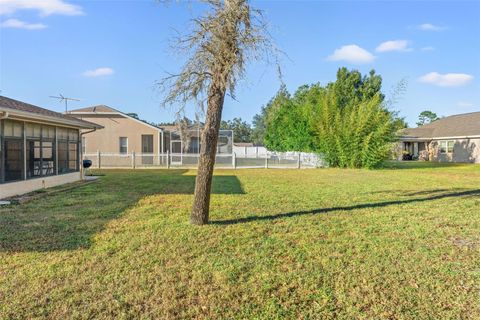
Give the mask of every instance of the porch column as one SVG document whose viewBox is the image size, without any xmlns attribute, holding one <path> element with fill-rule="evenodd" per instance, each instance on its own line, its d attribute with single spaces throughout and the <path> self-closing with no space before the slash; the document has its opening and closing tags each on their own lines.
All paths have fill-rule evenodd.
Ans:
<svg viewBox="0 0 480 320">
<path fill-rule="evenodd" d="M 414 142 L 413 145 L 413 154 L 414 156 L 418 156 L 419 154 L 418 142 Z"/>
</svg>

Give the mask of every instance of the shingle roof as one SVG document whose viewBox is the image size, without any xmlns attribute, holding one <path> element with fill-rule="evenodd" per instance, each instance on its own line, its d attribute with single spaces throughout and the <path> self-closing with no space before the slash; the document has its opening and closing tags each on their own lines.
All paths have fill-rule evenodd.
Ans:
<svg viewBox="0 0 480 320">
<path fill-rule="evenodd" d="M 480 136 L 480 112 L 472 112 L 474 113 L 469 113 L 450 116 L 440 119 L 429 124 L 424 125 L 417 128 L 408 128 L 403 130 L 400 134 L 402 138 L 430 138 L 453 137 L 457 137 Z"/>
<path fill-rule="evenodd" d="M 86 114 L 90 116 L 95 117 L 95 115 L 110 114 L 114 113 L 119 114 L 137 121 L 141 122 L 146 125 L 153 128 L 158 129 L 162 129 L 162 128 L 148 122 L 144 120 L 133 117 L 129 114 L 123 112 L 117 109 L 104 105 L 97 105 L 93 106 L 87 107 L 71 110 L 68 112 L 74 117 L 81 117 Z"/>
<path fill-rule="evenodd" d="M 43 108 L 30 104 L 3 96 L 0 96 L 0 108 L 12 110 L 12 112 L 18 111 L 31 114 L 40 116 L 49 118 L 51 121 L 61 123 L 70 124 L 70 125 L 74 124 L 82 128 L 101 128 L 101 126 L 87 121 L 81 120 L 71 116 L 66 115 Z"/>
<path fill-rule="evenodd" d="M 72 110 L 68 111 L 71 113 L 109 113 L 116 112 L 123 113 L 120 111 L 105 105 L 97 105 L 95 106 L 86 107 Z"/>
</svg>

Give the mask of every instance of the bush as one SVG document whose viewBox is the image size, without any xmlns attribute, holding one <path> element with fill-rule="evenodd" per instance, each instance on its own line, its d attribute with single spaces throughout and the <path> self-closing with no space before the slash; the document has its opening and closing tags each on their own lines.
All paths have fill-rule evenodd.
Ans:
<svg viewBox="0 0 480 320">
<path fill-rule="evenodd" d="M 292 97 L 283 91 L 276 101 L 276 107 L 270 109 L 265 139 L 265 145 L 272 151 L 297 151 L 321 153 L 331 167 L 370 168 L 376 167 L 391 155 L 392 146 L 396 139 L 395 133 L 404 122 L 396 117 L 396 113 L 389 111 L 384 102 L 384 95 L 380 92 L 381 78 L 372 71 L 368 77 L 362 77 L 358 71 L 347 72 L 343 67 L 337 74 L 337 81 L 329 84 L 324 88 L 319 85 L 305 86 L 300 87 Z"/>
</svg>

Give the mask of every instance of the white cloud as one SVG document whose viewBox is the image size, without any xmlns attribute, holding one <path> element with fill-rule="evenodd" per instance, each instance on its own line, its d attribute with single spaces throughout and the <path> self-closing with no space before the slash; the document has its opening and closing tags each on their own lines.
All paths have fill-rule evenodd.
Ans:
<svg viewBox="0 0 480 320">
<path fill-rule="evenodd" d="M 441 31 L 447 28 L 444 27 L 435 25 L 429 23 L 425 23 L 420 25 L 419 24 L 418 29 L 419 29 L 423 31 Z"/>
<path fill-rule="evenodd" d="M 442 87 L 449 87 L 462 86 L 467 84 L 472 81 L 474 77 L 472 75 L 460 73 L 453 73 L 441 74 L 437 72 L 432 72 L 421 76 L 418 80 L 421 82 L 430 84 Z"/>
<path fill-rule="evenodd" d="M 45 29 L 47 26 L 43 24 L 39 23 L 28 23 L 20 20 L 14 19 L 9 19 L 0 23 L 0 27 L 3 28 L 13 28 L 31 30 L 36 30 Z"/>
<path fill-rule="evenodd" d="M 431 46 L 425 46 L 427 47 L 423 47 L 422 46 L 421 51 L 427 52 L 425 51 L 431 51 L 435 50 L 435 48 Z"/>
<path fill-rule="evenodd" d="M 82 15 L 84 10 L 79 6 L 68 3 L 63 0 L 0 0 L 0 15 L 12 14 L 20 10 L 34 10 L 39 11 L 40 15 L 45 16 L 54 14 L 65 15 Z"/>
<path fill-rule="evenodd" d="M 474 106 L 474 104 L 470 102 L 466 101 L 459 101 L 457 104 L 458 107 L 465 108 L 470 108 Z"/>
<path fill-rule="evenodd" d="M 353 45 L 345 45 L 340 48 L 335 50 L 333 54 L 326 58 L 331 61 L 346 61 L 355 64 L 359 64 L 368 63 L 374 61 L 376 57 L 366 50 L 356 45 L 352 44 Z"/>
<path fill-rule="evenodd" d="M 404 52 L 412 51 L 413 49 L 408 47 L 409 43 L 409 41 L 405 40 L 390 40 L 392 41 L 387 41 L 380 44 L 376 49 L 377 53 L 378 52 L 401 51 Z"/>
<path fill-rule="evenodd" d="M 84 76 L 87 77 L 99 77 L 106 76 L 114 74 L 114 70 L 110 68 L 106 67 L 102 67 L 92 70 L 88 70 L 81 74 Z"/>
</svg>

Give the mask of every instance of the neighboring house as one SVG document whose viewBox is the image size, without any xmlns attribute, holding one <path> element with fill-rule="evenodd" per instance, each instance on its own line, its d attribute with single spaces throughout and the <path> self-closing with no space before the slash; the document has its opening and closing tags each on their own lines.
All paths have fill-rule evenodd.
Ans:
<svg viewBox="0 0 480 320">
<path fill-rule="evenodd" d="M 72 116 L 98 124 L 105 128 L 101 131 L 85 134 L 82 141 L 83 153 L 91 156 L 99 152 L 104 155 L 130 155 L 134 153 L 140 157 L 140 164 L 149 165 L 159 165 L 163 164 L 164 157 L 167 153 L 175 155 L 170 158 L 172 163 L 182 163 L 186 161 L 185 155 L 198 154 L 200 150 L 200 128 L 196 126 L 190 126 L 181 132 L 177 126 L 166 126 L 158 127 L 133 117 L 116 109 L 103 105 L 71 110 L 68 114 Z M 233 134 L 232 130 L 220 130 L 217 152 L 221 154 L 232 154 Z"/>
<path fill-rule="evenodd" d="M 401 131 L 400 138 L 400 147 L 403 154 L 403 159 L 416 159 L 440 162 L 480 163 L 480 112 L 469 113 L 450 116 L 416 128 L 408 128 Z"/>
<path fill-rule="evenodd" d="M 80 130 L 94 130 L 102 128 L 98 125 L 6 97 L 0 96 L 0 199 L 26 193 L 39 189 L 76 181 L 81 179 Z"/>
<path fill-rule="evenodd" d="M 69 115 L 80 119 L 89 121 L 103 126 L 104 130 L 89 133 L 84 135 L 82 143 L 83 147 L 82 153 L 91 154 L 99 152 L 110 154 L 128 154 L 133 153 L 160 154 L 165 151 L 163 143 L 163 130 L 157 127 L 135 118 L 113 108 L 103 105 L 89 107 L 68 111 Z"/>
</svg>

